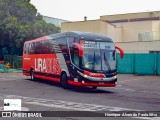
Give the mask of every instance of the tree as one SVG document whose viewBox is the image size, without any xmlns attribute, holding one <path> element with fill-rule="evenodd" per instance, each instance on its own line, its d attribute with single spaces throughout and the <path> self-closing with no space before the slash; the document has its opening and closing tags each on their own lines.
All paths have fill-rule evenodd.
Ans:
<svg viewBox="0 0 160 120">
<path fill-rule="evenodd" d="M 0 50 L 1 52 L 2 48 L 8 49 L 7 50 L 10 55 L 11 51 L 11 48 L 15 47 L 18 49 L 19 47 L 22 51 L 23 44 L 26 40 L 30 40 L 38 37 L 50 34 L 59 32 L 60 28 L 56 27 L 55 25 L 46 23 L 43 19 L 41 15 L 38 12 L 37 14 L 37 10 L 30 2 L 30 0 L 0 0 Z"/>
</svg>

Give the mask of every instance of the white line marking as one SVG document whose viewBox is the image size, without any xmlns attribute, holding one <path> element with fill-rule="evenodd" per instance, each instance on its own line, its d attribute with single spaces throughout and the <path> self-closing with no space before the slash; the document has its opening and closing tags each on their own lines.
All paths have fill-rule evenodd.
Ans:
<svg viewBox="0 0 160 120">
<path fill-rule="evenodd" d="M 128 91 L 137 91 L 135 90 L 122 87 L 117 87 L 113 89 L 120 89 Z"/>
<path fill-rule="evenodd" d="M 120 85 L 115 88 L 113 89 L 119 89 L 129 91 L 136 92 L 138 92 L 141 93 L 139 92 L 144 93 L 157 94 L 160 95 L 160 93 L 158 92 L 146 91 L 140 91 L 136 90 L 123 87 L 123 85 Z"/>
<path fill-rule="evenodd" d="M 154 76 L 147 77 L 143 77 L 145 76 L 133 79 L 120 81 L 120 80 L 117 82 L 121 83 L 128 82 L 134 82 L 134 81 L 146 79 L 155 78 L 157 76 L 152 77 Z"/>
<path fill-rule="evenodd" d="M 68 109 L 82 111 L 142 111 L 140 110 L 132 109 L 117 107 L 105 106 L 103 105 L 89 104 L 82 103 L 70 102 L 58 100 L 52 100 L 37 98 L 26 97 L 22 96 L 12 95 L 6 95 L 0 94 L 0 99 L 22 99 L 22 102 L 29 104 L 38 105 L 49 107 L 54 107 L 64 109 Z M 152 118 L 146 117 L 133 117 L 135 118 L 142 119 L 153 120 Z"/>
<path fill-rule="evenodd" d="M 138 91 L 140 92 L 153 94 L 159 94 L 160 96 L 160 93 L 156 92 L 146 91 Z"/>
<path fill-rule="evenodd" d="M 0 77 L 0 81 L 10 80 L 11 79 L 1 78 Z"/>
</svg>

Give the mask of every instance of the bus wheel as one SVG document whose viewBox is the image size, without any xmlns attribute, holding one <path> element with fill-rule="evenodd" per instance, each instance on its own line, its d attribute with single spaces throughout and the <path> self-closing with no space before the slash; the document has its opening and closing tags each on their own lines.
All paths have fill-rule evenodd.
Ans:
<svg viewBox="0 0 160 120">
<path fill-rule="evenodd" d="M 96 89 L 98 87 L 96 86 L 92 86 L 92 89 Z"/>
<path fill-rule="evenodd" d="M 36 79 L 34 77 L 34 71 L 32 69 L 30 73 L 31 79 L 32 80 Z"/>
<path fill-rule="evenodd" d="M 63 73 L 61 77 L 61 83 L 63 88 L 66 89 L 68 88 L 67 77 L 66 73 Z"/>
</svg>

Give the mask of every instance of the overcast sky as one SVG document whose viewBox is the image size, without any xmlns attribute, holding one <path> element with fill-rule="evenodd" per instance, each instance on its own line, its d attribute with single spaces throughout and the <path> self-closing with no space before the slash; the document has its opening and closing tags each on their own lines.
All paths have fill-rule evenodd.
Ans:
<svg viewBox="0 0 160 120">
<path fill-rule="evenodd" d="M 31 3 L 37 8 L 38 12 L 42 14 L 43 15 L 61 19 L 72 21 L 82 21 L 84 18 L 84 16 L 87 16 L 87 19 L 90 20 L 98 19 L 103 15 L 119 14 L 130 13 L 140 12 L 155 11 L 160 11 L 160 0 L 31 0 Z"/>
</svg>

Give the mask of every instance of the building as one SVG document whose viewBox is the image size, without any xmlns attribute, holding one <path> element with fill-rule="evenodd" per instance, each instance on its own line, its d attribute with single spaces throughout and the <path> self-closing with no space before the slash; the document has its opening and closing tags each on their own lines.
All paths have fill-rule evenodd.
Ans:
<svg viewBox="0 0 160 120">
<path fill-rule="evenodd" d="M 63 22 L 69 22 L 66 20 L 64 20 L 56 18 L 45 16 L 43 16 L 43 20 L 44 20 L 48 23 L 54 24 L 56 27 L 60 27 L 61 28 L 62 21 Z"/>
<path fill-rule="evenodd" d="M 160 52 L 160 11 L 151 11 L 153 12 L 148 12 L 132 13 L 124 14 L 110 15 L 100 16 L 100 19 L 96 20 L 88 20 L 73 22 L 68 22 L 62 23 L 61 31 L 63 32 L 68 31 L 78 31 L 93 32 L 103 34 L 108 36 L 111 37 L 116 44 L 121 47 L 127 52 L 131 53 L 136 52 Z"/>
</svg>

